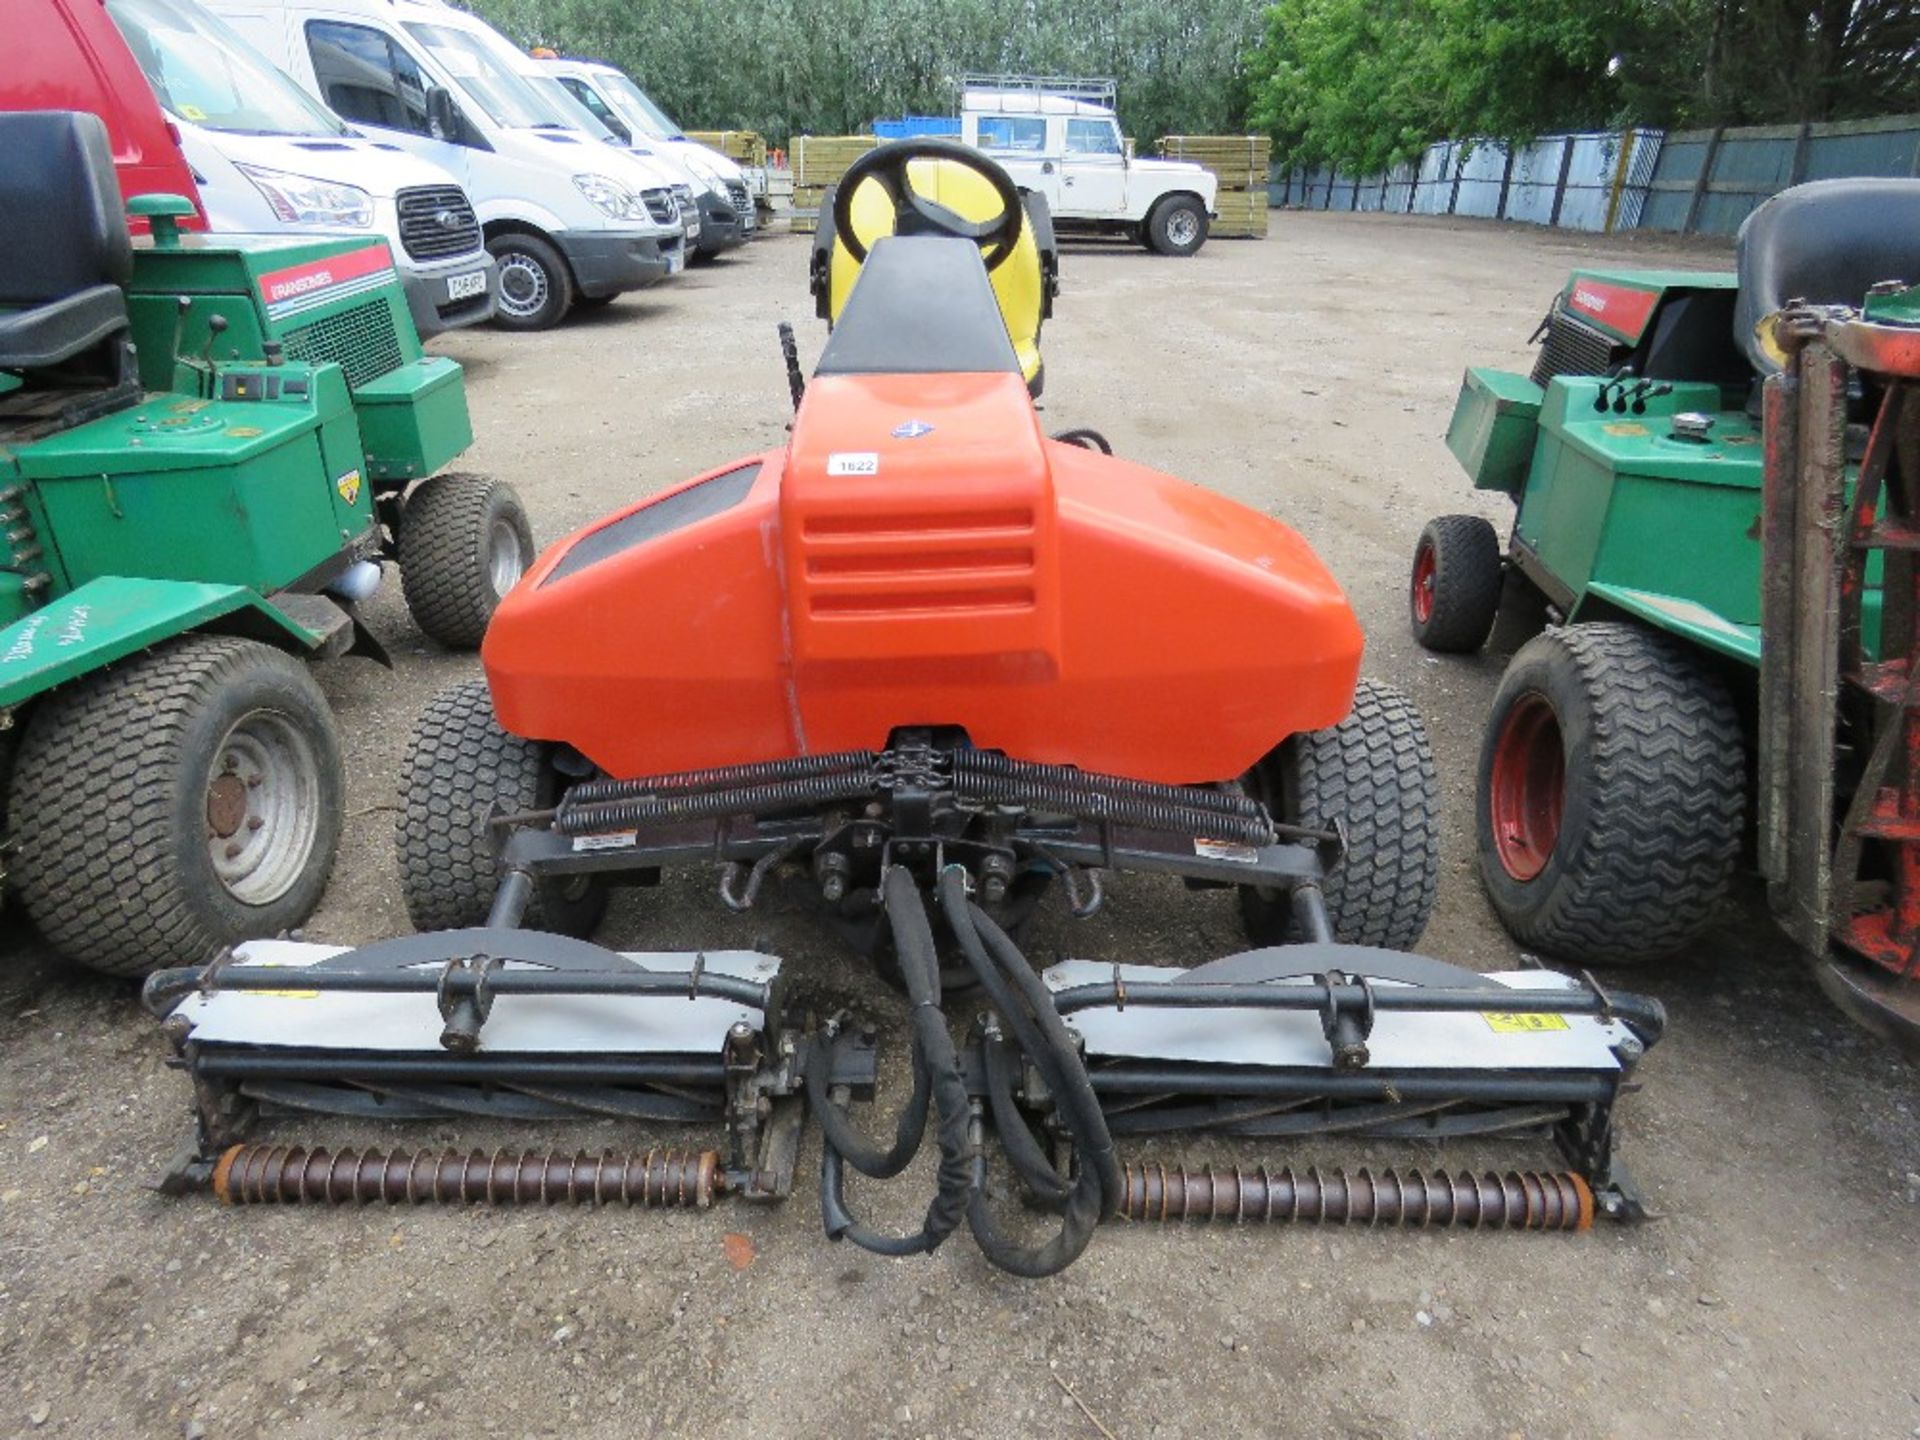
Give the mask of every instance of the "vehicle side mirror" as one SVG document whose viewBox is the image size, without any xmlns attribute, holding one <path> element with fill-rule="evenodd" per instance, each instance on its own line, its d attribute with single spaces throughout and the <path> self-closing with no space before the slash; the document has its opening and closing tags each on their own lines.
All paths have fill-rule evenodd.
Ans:
<svg viewBox="0 0 1920 1440">
<path fill-rule="evenodd" d="M 632 130 L 617 119 L 610 116 L 603 118 L 603 122 L 613 133 L 623 146 L 632 146 L 634 138 Z"/>
<path fill-rule="evenodd" d="M 461 120 L 459 112 L 450 93 L 441 86 L 430 86 L 426 93 L 426 109 L 430 132 L 434 138 L 458 144 L 461 131 Z"/>
</svg>

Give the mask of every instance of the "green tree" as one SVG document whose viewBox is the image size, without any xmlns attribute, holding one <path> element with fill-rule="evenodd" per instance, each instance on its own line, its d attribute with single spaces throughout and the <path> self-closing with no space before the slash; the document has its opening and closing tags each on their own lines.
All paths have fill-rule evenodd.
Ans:
<svg viewBox="0 0 1920 1440">
<path fill-rule="evenodd" d="M 754 128 L 778 144 L 799 133 L 849 133 L 902 113 L 952 114 L 958 101 L 952 78 L 964 73 L 1035 73 L 1111 77 L 1118 82 L 1122 126 L 1144 143 L 1166 133 L 1236 133 L 1245 124 L 1245 56 L 1261 25 L 1259 0 L 895 0 L 465 0 L 517 42 L 607 59 L 625 69 L 670 113 L 690 128 Z"/>
</svg>

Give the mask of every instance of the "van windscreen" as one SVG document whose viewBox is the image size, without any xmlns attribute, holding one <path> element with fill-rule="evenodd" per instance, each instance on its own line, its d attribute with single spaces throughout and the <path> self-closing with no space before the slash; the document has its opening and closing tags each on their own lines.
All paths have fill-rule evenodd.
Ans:
<svg viewBox="0 0 1920 1440">
<path fill-rule="evenodd" d="M 404 28 L 424 46 L 478 108 L 504 129 L 569 129 L 573 126 L 541 97 L 484 38 L 460 28 L 409 21 Z"/>
<path fill-rule="evenodd" d="M 220 20 L 190 0 L 107 0 L 107 9 L 145 75 L 161 106 L 175 117 L 212 130 L 232 133 L 335 137 L 348 133 L 344 126 Z"/>
</svg>

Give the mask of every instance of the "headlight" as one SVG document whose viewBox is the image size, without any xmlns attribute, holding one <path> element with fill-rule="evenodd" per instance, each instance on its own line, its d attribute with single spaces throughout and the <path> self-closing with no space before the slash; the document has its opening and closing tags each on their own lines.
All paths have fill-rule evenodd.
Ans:
<svg viewBox="0 0 1920 1440">
<path fill-rule="evenodd" d="M 573 182 L 583 195 L 605 214 L 614 219 L 647 218 L 644 205 L 640 198 L 622 184 L 602 176 L 590 174 L 580 174 L 573 177 Z"/>
<path fill-rule="evenodd" d="M 236 168 L 249 179 L 268 201 L 278 219 L 289 224 L 333 225 L 366 228 L 374 222 L 374 205 L 369 193 L 357 187 L 239 164 Z"/>
<path fill-rule="evenodd" d="M 717 170 L 697 160 L 689 159 L 684 162 L 684 168 L 710 193 L 724 201 L 729 199 L 723 178 Z"/>
</svg>

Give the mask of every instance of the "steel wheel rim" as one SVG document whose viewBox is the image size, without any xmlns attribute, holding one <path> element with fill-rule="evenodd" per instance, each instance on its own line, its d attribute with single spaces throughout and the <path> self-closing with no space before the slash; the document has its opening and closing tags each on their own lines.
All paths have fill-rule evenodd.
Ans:
<svg viewBox="0 0 1920 1440">
<path fill-rule="evenodd" d="M 1412 579 L 1411 600 L 1415 620 L 1424 626 L 1432 619 L 1435 602 L 1435 585 L 1437 566 L 1432 544 L 1423 541 L 1416 550 Z"/>
<path fill-rule="evenodd" d="M 1560 836 L 1564 819 L 1566 776 L 1564 739 L 1553 707 L 1543 695 L 1530 693 L 1520 698 L 1506 713 L 1496 738 L 1490 767 L 1488 805 L 1493 848 L 1505 872 L 1521 883 L 1536 879 L 1549 863 Z"/>
<path fill-rule="evenodd" d="M 1197 218 L 1191 209 L 1183 207 L 1170 214 L 1168 221 L 1167 232 L 1170 242 L 1178 246 L 1184 246 L 1192 242 L 1199 234 L 1199 224 Z"/>
<path fill-rule="evenodd" d="M 519 582 L 526 568 L 517 531 L 510 521 L 502 517 L 493 520 L 488 533 L 488 567 L 491 586 L 496 596 L 503 597 Z"/>
<path fill-rule="evenodd" d="M 316 847 L 320 828 L 320 787 L 318 755 L 311 739 L 284 714 L 253 710 L 234 723 L 216 749 L 205 801 L 208 855 L 222 887 L 240 903 L 262 907 L 279 899 L 296 886 Z"/>
<path fill-rule="evenodd" d="M 510 252 L 499 259 L 499 307 L 517 318 L 531 318 L 546 306 L 550 291 L 550 281 L 543 267 L 525 252 Z"/>
</svg>

